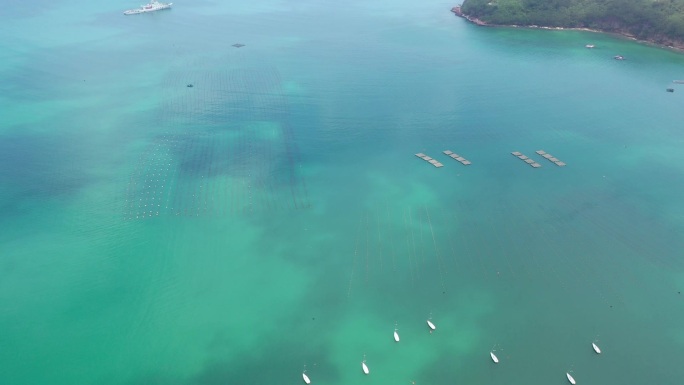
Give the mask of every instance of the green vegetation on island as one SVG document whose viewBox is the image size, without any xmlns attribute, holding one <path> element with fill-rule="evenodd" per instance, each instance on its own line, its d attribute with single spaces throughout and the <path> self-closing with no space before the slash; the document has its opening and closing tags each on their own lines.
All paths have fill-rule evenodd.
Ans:
<svg viewBox="0 0 684 385">
<path fill-rule="evenodd" d="M 571 28 L 584 28 L 617 33 L 659 44 L 684 48 L 684 0 L 465 0 L 460 8 L 461 12 L 471 20 L 477 20 L 487 24 Z"/>
</svg>

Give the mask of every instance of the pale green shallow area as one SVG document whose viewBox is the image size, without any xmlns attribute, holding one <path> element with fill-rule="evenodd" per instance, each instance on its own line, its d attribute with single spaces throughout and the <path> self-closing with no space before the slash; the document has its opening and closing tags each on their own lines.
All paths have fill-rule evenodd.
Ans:
<svg viewBox="0 0 684 385">
<path fill-rule="evenodd" d="M 120 12 L 136 3 L 12 2 L 0 16 L 0 347 L 2 384 L 299 384 L 304 367 L 314 384 L 564 384 L 571 369 L 579 384 L 679 383 L 684 373 L 679 361 L 684 344 L 684 266 L 682 262 L 684 143 L 684 87 L 671 81 L 684 78 L 684 55 L 587 32 L 478 28 L 449 13 L 452 3 L 404 1 L 396 2 L 178 2 L 171 11 L 125 18 Z M 509 154 L 519 150 L 543 165 L 535 170 Z M 568 164 L 560 168 L 533 153 L 542 148 Z M 440 153 L 448 148 L 473 162 L 468 168 Z M 439 170 L 412 155 L 423 151 L 444 164 Z M 360 365 L 365 355 L 371 374 L 364 377 Z M 430 334 L 425 321 L 431 316 L 438 329 Z M 497 349 L 500 365 L 490 362 L 490 349 Z M 590 348 L 595 339 L 604 351 L 599 357 Z M 391 340 L 396 323 L 402 342 Z"/>
</svg>

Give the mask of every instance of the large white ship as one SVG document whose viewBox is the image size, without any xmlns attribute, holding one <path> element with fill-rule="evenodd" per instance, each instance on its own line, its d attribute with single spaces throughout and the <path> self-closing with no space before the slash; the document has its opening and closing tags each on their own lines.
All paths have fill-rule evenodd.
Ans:
<svg viewBox="0 0 684 385">
<path fill-rule="evenodd" d="M 161 3 L 156 0 L 152 0 L 149 4 L 143 5 L 137 9 L 128 10 L 124 11 L 124 15 L 129 15 L 143 13 L 156 11 L 171 8 L 172 3 Z"/>
</svg>

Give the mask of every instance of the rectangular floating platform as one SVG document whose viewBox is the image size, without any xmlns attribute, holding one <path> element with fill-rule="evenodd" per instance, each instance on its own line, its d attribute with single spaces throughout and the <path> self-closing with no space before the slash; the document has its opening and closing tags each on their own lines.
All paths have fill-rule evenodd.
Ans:
<svg viewBox="0 0 684 385">
<path fill-rule="evenodd" d="M 464 165 L 468 165 L 473 164 L 465 158 L 456 153 L 453 152 L 449 150 L 445 150 L 444 153 L 445 154 Z"/>
<path fill-rule="evenodd" d="M 538 150 L 537 153 L 542 155 L 543 157 L 552 162 L 558 166 L 562 166 L 561 167 L 566 165 L 567 164 L 563 162 L 556 158 L 552 155 L 542 150 Z"/>
<path fill-rule="evenodd" d="M 416 156 L 426 161 L 434 166 L 438 168 L 441 167 L 443 167 L 443 164 L 436 160 L 422 153 L 417 153 Z"/>
<path fill-rule="evenodd" d="M 526 163 L 527 164 L 534 168 L 538 168 L 542 166 L 534 160 L 521 153 L 517 151 L 510 153 Z"/>
</svg>

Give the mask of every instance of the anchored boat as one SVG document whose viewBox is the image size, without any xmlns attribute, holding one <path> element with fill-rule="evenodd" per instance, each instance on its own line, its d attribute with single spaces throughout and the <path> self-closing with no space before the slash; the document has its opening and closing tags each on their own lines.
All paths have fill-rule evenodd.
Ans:
<svg viewBox="0 0 684 385">
<path fill-rule="evenodd" d="M 569 382 L 573 385 L 577 384 L 576 383 L 576 382 L 572 375 L 568 372 L 569 373 L 566 373 L 567 378 Z"/>
<path fill-rule="evenodd" d="M 140 8 L 129 10 L 123 11 L 124 15 L 130 15 L 142 13 L 151 12 L 167 9 L 171 9 L 172 3 L 161 3 L 156 0 L 154 0 L 149 3 L 140 7 Z"/>
<path fill-rule="evenodd" d="M 367 365 L 366 366 L 365 358 L 363 362 L 362 360 L 362 369 L 364 373 L 364 374 L 368 375 L 369 373 L 369 369 Z"/>
<path fill-rule="evenodd" d="M 598 354 L 602 353 L 601 352 L 600 348 L 598 347 L 596 343 L 592 342 L 592 347 L 594 351 Z"/>
<path fill-rule="evenodd" d="M 498 364 L 499 363 L 499 359 L 498 358 L 494 353 L 493 351 L 490 351 L 490 356 L 493 362 Z"/>
<path fill-rule="evenodd" d="M 306 384 L 310 384 L 311 382 L 309 378 L 304 371 L 302 374 L 303 379 Z"/>
<path fill-rule="evenodd" d="M 431 330 L 435 330 L 436 328 L 436 326 L 432 323 L 430 319 L 428 319 L 427 322 L 428 325 Z"/>
<path fill-rule="evenodd" d="M 400 340 L 400 339 L 397 329 L 395 329 L 394 334 L 394 338 L 395 342 L 399 342 Z"/>
</svg>

